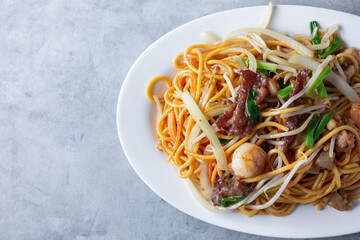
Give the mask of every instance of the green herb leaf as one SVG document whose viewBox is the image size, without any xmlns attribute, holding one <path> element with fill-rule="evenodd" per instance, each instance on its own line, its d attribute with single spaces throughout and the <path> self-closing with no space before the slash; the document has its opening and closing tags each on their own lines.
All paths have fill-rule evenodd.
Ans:
<svg viewBox="0 0 360 240">
<path fill-rule="evenodd" d="M 265 76 L 268 78 L 270 78 L 270 74 L 268 70 L 263 69 L 259 69 L 258 67 L 257 72 L 257 73 Z"/>
<path fill-rule="evenodd" d="M 328 95 L 325 87 L 323 82 L 321 82 L 317 88 L 317 91 L 320 98 L 324 99 L 328 98 Z"/>
<path fill-rule="evenodd" d="M 319 75 L 314 82 L 307 91 L 306 94 L 311 94 L 322 82 L 328 73 L 330 72 L 331 68 L 330 66 L 325 66 L 321 73 Z"/>
<path fill-rule="evenodd" d="M 227 197 L 218 199 L 216 202 L 216 203 L 218 206 L 227 207 L 244 199 L 246 197 L 244 196 L 234 196 L 230 197 Z"/>
<path fill-rule="evenodd" d="M 227 139 L 219 138 L 220 143 L 223 144 L 228 142 L 232 140 L 231 139 Z"/>
<path fill-rule="evenodd" d="M 316 128 L 316 129 L 314 133 L 314 141 L 316 141 L 316 140 L 320 135 L 322 131 L 325 127 L 326 125 L 332 117 L 333 116 L 329 113 L 327 113 L 322 119 Z"/>
<path fill-rule="evenodd" d="M 343 41 L 336 36 L 335 37 L 331 43 L 324 51 L 322 54 L 323 57 L 325 58 L 337 49 L 343 42 Z"/>
<path fill-rule="evenodd" d="M 315 131 L 320 119 L 318 115 L 315 114 L 311 120 L 308 126 L 308 130 L 307 130 L 305 138 L 305 146 L 308 148 L 312 148 L 313 145 L 315 140 L 314 139 L 314 135 Z"/>
<path fill-rule="evenodd" d="M 255 124 L 261 121 L 260 116 L 259 110 L 255 103 L 253 99 L 255 97 L 256 93 L 256 91 L 254 90 L 250 90 L 248 93 L 248 95 L 246 101 L 246 111 L 248 114 L 252 123 Z"/>
<path fill-rule="evenodd" d="M 284 99 L 286 97 L 291 93 L 293 86 L 289 85 L 288 86 L 280 90 L 279 90 L 277 94 L 282 98 Z"/>
<path fill-rule="evenodd" d="M 318 28 L 318 23 L 316 21 L 312 21 L 311 23 L 310 21 L 310 26 L 311 36 L 315 36 L 312 39 L 312 43 L 315 44 L 320 44 L 320 40 Z M 315 54 L 319 54 L 318 55 L 322 52 L 319 50 L 315 50 Z M 314 35 L 314 31 L 316 28 L 316 32 Z"/>
</svg>

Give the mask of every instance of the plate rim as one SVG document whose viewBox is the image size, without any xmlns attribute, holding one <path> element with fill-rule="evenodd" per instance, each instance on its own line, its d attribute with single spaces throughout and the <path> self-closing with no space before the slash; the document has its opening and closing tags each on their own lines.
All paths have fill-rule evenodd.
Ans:
<svg viewBox="0 0 360 240">
<path fill-rule="evenodd" d="M 153 47 L 173 33 L 179 30 L 205 18 L 211 17 L 222 14 L 227 14 L 233 11 L 240 11 L 248 9 L 258 9 L 266 7 L 268 5 L 257 5 L 255 6 L 251 6 L 229 9 L 222 11 L 207 14 L 201 17 L 195 18 L 176 27 L 164 34 L 153 42 L 138 56 L 129 69 L 120 87 L 116 109 L 116 119 L 117 131 L 121 147 L 127 160 L 140 179 L 156 194 L 168 204 L 182 212 L 201 221 L 215 226 L 234 231 L 261 236 L 274 237 L 298 239 L 296 238 L 315 238 L 328 237 L 343 236 L 359 232 L 360 228 L 352 231 L 338 231 L 337 233 L 323 234 L 305 234 L 300 236 L 285 234 L 278 234 L 256 233 L 252 231 L 241 230 L 228 227 L 202 219 L 188 211 L 185 211 L 166 199 L 166 197 L 148 182 L 135 166 L 129 155 L 129 150 L 125 148 L 123 144 L 124 140 L 124 136 L 121 135 L 121 101 L 125 96 L 124 90 L 129 83 L 129 77 L 139 62 Z M 358 15 L 338 10 L 320 7 L 301 5 L 277 4 L 273 7 L 288 8 L 304 8 L 324 11 L 331 12 L 338 14 L 348 15 L 349 17 L 360 18 L 360 16 Z"/>
</svg>

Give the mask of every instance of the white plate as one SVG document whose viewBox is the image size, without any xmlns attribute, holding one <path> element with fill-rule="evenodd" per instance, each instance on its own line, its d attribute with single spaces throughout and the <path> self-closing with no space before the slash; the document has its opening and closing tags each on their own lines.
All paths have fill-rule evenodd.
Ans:
<svg viewBox="0 0 360 240">
<path fill-rule="evenodd" d="M 142 180 L 156 193 L 167 202 L 182 211 L 194 217 L 218 226 L 238 231 L 260 235 L 291 238 L 320 237 L 342 235 L 360 231 L 360 225 L 358 221 L 360 213 L 360 206 L 355 206 L 349 211 L 341 212 L 328 207 L 321 211 L 317 211 L 315 206 L 307 205 L 297 207 L 291 215 L 280 218 L 271 216 L 256 216 L 249 218 L 241 213 L 221 214 L 215 214 L 201 207 L 192 196 L 184 181 L 178 177 L 176 169 L 170 164 L 166 162 L 164 154 L 156 149 L 156 141 L 154 120 L 155 116 L 154 105 L 145 98 L 145 87 L 151 78 L 159 75 L 168 76 L 173 72 L 172 60 L 176 54 L 184 51 L 186 47 L 200 42 L 199 36 L 202 31 L 206 30 L 221 38 L 231 31 L 241 27 L 259 27 L 265 13 L 266 6 L 236 9 L 222 12 L 200 18 L 183 25 L 165 35 L 154 43 L 140 55 L 128 73 L 122 86 L 118 102 L 117 115 L 118 132 L 123 149 L 130 163 Z M 340 35 L 348 46 L 354 46 L 359 48 L 360 36 L 358 29 L 360 25 L 360 17 L 341 12 L 318 8 L 299 6 L 275 6 L 273 16 L 269 28 L 278 31 L 284 31 L 292 35 L 300 33 L 309 34 L 309 21 L 317 20 L 322 27 L 339 24 L 341 28 Z"/>
</svg>

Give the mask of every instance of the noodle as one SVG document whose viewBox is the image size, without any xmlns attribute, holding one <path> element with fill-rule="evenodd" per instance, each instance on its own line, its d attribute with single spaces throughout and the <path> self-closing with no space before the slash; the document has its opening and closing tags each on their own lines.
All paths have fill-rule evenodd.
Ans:
<svg viewBox="0 0 360 240">
<path fill-rule="evenodd" d="M 317 77 L 328 66 L 343 83 L 336 84 L 348 84 L 352 90 L 359 87 L 360 76 L 358 72 L 360 55 L 357 57 L 343 49 L 334 51 L 325 61 L 316 52 L 329 48 L 336 34 L 337 27 L 333 26 L 320 33 L 321 43 L 312 44 L 311 40 L 314 36 L 297 35 L 293 38 L 265 29 L 270 20 L 271 12 L 269 9 L 262 28 L 247 28 L 238 30 L 226 36 L 225 40 L 218 41 L 208 33 L 203 36 L 209 44 L 200 44 L 191 46 L 174 58 L 173 65 L 179 70 L 175 78 L 155 77 L 149 83 L 146 90 L 146 97 L 156 104 L 157 114 L 156 130 L 158 141 L 158 149 L 167 154 L 167 160 L 177 168 L 179 177 L 187 179 L 190 189 L 203 206 L 211 211 L 220 212 L 238 211 L 249 216 L 268 214 L 275 216 L 284 216 L 290 214 L 298 204 L 312 203 L 319 210 L 328 204 L 338 209 L 330 200 L 333 194 L 340 194 L 345 199 L 349 201 L 360 197 L 360 166 L 358 162 L 360 158 L 359 118 L 356 111 L 357 103 L 350 101 L 359 97 L 359 93 L 348 92 L 344 94 L 338 86 L 323 80 L 324 89 L 330 93 L 327 98 L 321 100 L 319 89 L 310 94 L 306 94 Z M 260 121 L 252 125 L 251 131 L 243 135 L 230 134 L 229 124 L 225 127 L 219 127 L 218 120 L 239 102 L 239 95 L 245 83 L 244 71 L 251 71 L 263 74 L 261 64 L 265 64 L 273 70 L 265 69 L 268 79 L 275 88 L 275 93 L 267 92 L 263 102 L 257 105 Z M 266 153 L 261 156 L 266 163 L 260 172 L 247 177 L 242 176 L 235 163 L 238 152 L 247 145 Z M 312 80 L 292 95 L 283 97 L 278 91 L 286 84 L 294 89 L 299 77 L 298 73 L 311 63 L 297 64 L 291 56 L 294 52 L 318 62 Z M 219 205 L 215 187 L 221 181 L 236 181 L 247 186 L 249 191 L 246 196 L 229 195 L 224 198 L 239 197 L 238 201 L 226 206 Z M 331 114 L 331 122 L 325 124 L 310 148 L 307 141 L 309 129 L 315 116 L 320 116 L 316 130 L 320 127 L 320 120 L 327 113 Z M 152 95 L 153 85 L 160 81 L 164 82 L 167 89 L 163 95 Z M 355 72 L 349 79 L 345 79 L 348 66 L 354 66 Z M 332 161 L 329 167 L 321 166 L 320 160 L 324 157 Z M 287 123 L 290 118 L 297 118 L 295 128 Z M 250 120 L 249 110 L 246 104 L 246 115 Z M 199 189 L 200 184 L 206 193 L 204 196 Z M 347 140 L 341 145 L 342 138 Z M 246 102 L 250 101 L 248 94 Z M 217 201 L 213 201 L 215 194 Z M 250 161 L 259 161 L 257 158 Z"/>
</svg>

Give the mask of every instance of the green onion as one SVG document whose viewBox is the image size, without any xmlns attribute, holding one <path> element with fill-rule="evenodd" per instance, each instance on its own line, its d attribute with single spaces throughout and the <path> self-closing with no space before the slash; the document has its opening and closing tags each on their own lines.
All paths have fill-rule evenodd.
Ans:
<svg viewBox="0 0 360 240">
<path fill-rule="evenodd" d="M 277 68 L 277 64 L 265 62 L 263 61 L 257 61 L 257 67 L 258 69 L 262 69 L 271 71 L 275 72 Z M 233 59 L 238 62 L 242 61 L 246 66 L 249 66 L 249 60 L 245 59 L 242 59 L 238 56 L 233 56 Z"/>
<path fill-rule="evenodd" d="M 218 199 L 216 202 L 216 203 L 218 206 L 227 207 L 244 199 L 246 197 L 244 196 L 234 196 L 230 197 L 227 197 Z"/>
<path fill-rule="evenodd" d="M 286 97 L 291 93 L 293 86 L 289 85 L 288 86 L 278 91 L 277 93 L 280 97 L 284 99 Z"/>
<path fill-rule="evenodd" d="M 315 36 L 312 39 L 312 43 L 315 44 L 320 44 L 320 40 L 318 28 L 318 25 L 316 21 L 312 21 L 311 23 L 310 21 L 310 26 L 311 36 Z M 322 52 L 319 50 L 315 50 L 315 54 L 319 54 Z M 316 28 L 316 32 L 314 35 L 314 31 Z"/>
<path fill-rule="evenodd" d="M 315 140 L 314 139 L 314 134 L 319 121 L 319 116 L 315 114 L 311 120 L 308 126 L 308 129 L 305 136 L 305 146 L 308 148 L 312 148 L 313 145 Z"/>
<path fill-rule="evenodd" d="M 257 73 L 265 76 L 268 78 L 270 78 L 270 74 L 268 70 L 258 68 L 257 71 Z"/>
<path fill-rule="evenodd" d="M 219 138 L 220 143 L 222 144 L 226 143 L 230 141 L 230 139 L 227 139 Z"/>
<path fill-rule="evenodd" d="M 330 113 L 328 113 L 321 119 L 318 115 L 314 115 L 309 124 L 308 129 L 306 133 L 305 140 L 305 146 L 309 148 L 312 148 L 314 143 L 316 140 L 318 138 L 325 127 L 327 123 L 328 123 L 332 116 Z"/>
<path fill-rule="evenodd" d="M 324 99 L 328 98 L 328 95 L 325 87 L 323 82 L 321 82 L 317 88 L 317 91 L 320 98 Z"/>
<path fill-rule="evenodd" d="M 326 48 L 322 54 L 323 57 L 325 58 L 338 48 L 343 42 L 344 41 L 340 40 L 336 35 L 335 37 L 329 46 Z"/>
<path fill-rule="evenodd" d="M 273 63 L 270 63 L 262 61 L 257 61 L 257 68 L 271 71 L 275 72 L 277 68 L 277 65 Z"/>
<path fill-rule="evenodd" d="M 308 95 L 312 93 L 322 82 L 326 76 L 331 70 L 331 67 L 329 66 L 325 66 L 321 73 L 319 75 L 314 82 L 307 91 L 306 94 L 308 94 Z"/>
<path fill-rule="evenodd" d="M 256 91 L 254 90 L 250 90 L 247 97 L 246 102 L 246 111 L 248 114 L 252 123 L 255 124 L 261 121 L 258 107 L 256 105 L 253 99 L 255 97 L 256 93 Z"/>
<path fill-rule="evenodd" d="M 316 128 L 314 135 L 314 141 L 319 137 L 322 131 L 325 127 L 326 125 L 332 117 L 333 116 L 329 113 L 327 113 L 322 119 Z"/>
</svg>

